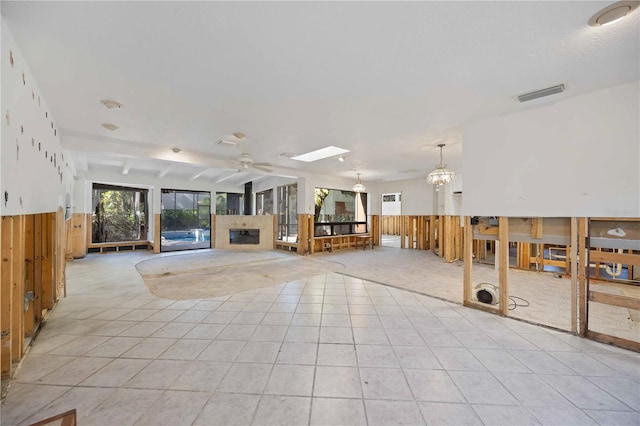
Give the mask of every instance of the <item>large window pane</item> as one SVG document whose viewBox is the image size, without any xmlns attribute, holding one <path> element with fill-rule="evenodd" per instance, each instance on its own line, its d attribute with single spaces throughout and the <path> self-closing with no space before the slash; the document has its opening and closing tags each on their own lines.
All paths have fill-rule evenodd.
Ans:
<svg viewBox="0 0 640 426">
<path fill-rule="evenodd" d="M 278 228 L 277 237 L 279 241 L 297 242 L 297 184 L 278 187 L 278 217 L 277 222 Z"/>
<path fill-rule="evenodd" d="M 92 242 L 96 243 L 105 242 L 111 242 L 145 240 L 147 236 L 147 190 L 99 184 L 94 184 L 92 202 L 93 209 L 92 222 Z"/>
<path fill-rule="evenodd" d="M 315 211 L 314 220 L 315 224 L 314 235 L 319 236 L 353 234 L 367 232 L 367 194 L 350 191 L 339 190 L 324 188 L 315 188 Z"/>
<path fill-rule="evenodd" d="M 211 197 L 209 192 L 182 191 L 167 189 L 162 189 L 161 205 L 161 251 L 172 251 L 210 247 L 210 225 L 211 221 L 210 212 Z"/>
</svg>

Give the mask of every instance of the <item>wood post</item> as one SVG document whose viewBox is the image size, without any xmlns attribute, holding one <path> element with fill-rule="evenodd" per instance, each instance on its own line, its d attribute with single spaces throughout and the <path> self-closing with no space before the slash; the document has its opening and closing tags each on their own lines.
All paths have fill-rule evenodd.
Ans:
<svg viewBox="0 0 640 426">
<path fill-rule="evenodd" d="M 444 257 L 444 216 L 440 215 L 438 218 L 437 244 L 438 246 L 438 256 L 440 257 Z"/>
<path fill-rule="evenodd" d="M 11 320 L 11 350 L 13 360 L 19 360 L 22 356 L 23 352 L 24 332 L 24 324 L 23 320 L 24 312 L 24 301 L 25 287 L 24 276 L 25 270 L 24 266 L 25 262 L 24 249 L 24 216 L 14 216 L 13 221 L 13 244 L 11 256 L 12 279 L 11 283 L 12 287 Z"/>
<path fill-rule="evenodd" d="M 568 259 L 570 256 L 571 294 L 571 331 L 577 334 L 577 326 L 578 284 L 578 219 L 572 216 L 570 224 L 571 229 L 570 238 L 570 248 L 568 248 Z"/>
<path fill-rule="evenodd" d="M 508 217 L 499 217 L 499 253 L 495 253 L 499 258 L 499 289 L 500 293 L 499 302 L 499 308 L 501 316 L 508 316 L 508 310 L 509 301 L 508 282 L 509 256 L 509 221 Z"/>
<path fill-rule="evenodd" d="M 436 216 L 432 214 L 429 218 L 429 249 L 434 253 L 435 253 L 436 241 Z"/>
<path fill-rule="evenodd" d="M 35 297 L 35 232 L 34 226 L 35 224 L 35 215 L 26 215 L 25 220 L 25 292 L 28 292 Z M 35 300 L 29 300 L 25 313 L 24 324 L 24 333 L 25 337 L 31 337 L 35 330 Z"/>
<path fill-rule="evenodd" d="M 1 218 L 1 244 L 0 248 L 1 258 L 1 271 L 0 287 L 1 292 L 0 296 L 1 306 L 0 312 L 1 350 L 0 360 L 2 377 L 11 377 L 12 373 L 12 317 L 13 297 L 12 293 L 13 289 L 12 263 L 13 241 L 13 216 L 5 216 Z"/>
<path fill-rule="evenodd" d="M 473 249 L 473 231 L 471 223 L 471 216 L 465 216 L 464 219 L 464 264 L 463 287 L 463 302 L 468 303 L 472 301 L 472 271 Z"/>
<path fill-rule="evenodd" d="M 210 248 L 215 248 L 216 232 L 216 215 L 211 213 L 210 218 Z M 155 245 L 154 243 L 154 247 L 155 249 Z"/>
<path fill-rule="evenodd" d="M 588 218 L 579 218 L 578 225 L 578 256 L 579 260 L 578 281 L 578 326 L 577 333 L 581 336 L 586 336 L 588 316 L 587 303 L 588 279 L 589 274 L 588 243 Z"/>
<path fill-rule="evenodd" d="M 154 237 L 153 252 L 157 254 L 161 252 L 161 214 L 154 214 Z M 213 230 L 215 229 L 212 225 L 211 241 L 215 241 L 214 233 Z"/>
</svg>

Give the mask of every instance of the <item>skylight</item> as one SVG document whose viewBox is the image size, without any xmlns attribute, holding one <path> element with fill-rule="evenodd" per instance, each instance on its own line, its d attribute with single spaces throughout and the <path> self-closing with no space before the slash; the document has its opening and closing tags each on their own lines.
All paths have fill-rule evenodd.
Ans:
<svg viewBox="0 0 640 426">
<path fill-rule="evenodd" d="M 350 150 L 345 149 L 333 146 L 329 146 L 324 148 L 323 148 L 310 152 L 292 157 L 293 160 L 295 160 L 307 162 L 311 162 L 330 157 L 350 152 Z"/>
</svg>

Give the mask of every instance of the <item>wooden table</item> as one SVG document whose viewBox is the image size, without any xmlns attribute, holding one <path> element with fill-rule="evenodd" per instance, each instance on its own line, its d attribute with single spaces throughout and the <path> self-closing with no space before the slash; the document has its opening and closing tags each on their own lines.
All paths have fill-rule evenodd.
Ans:
<svg viewBox="0 0 640 426">
<path fill-rule="evenodd" d="M 362 242 L 363 250 L 365 250 L 368 243 L 369 244 L 370 244 L 372 250 L 373 248 L 373 243 L 372 236 L 370 235 L 358 235 L 354 238 L 356 238 L 356 249 L 357 249 L 360 243 L 361 242 Z"/>
</svg>

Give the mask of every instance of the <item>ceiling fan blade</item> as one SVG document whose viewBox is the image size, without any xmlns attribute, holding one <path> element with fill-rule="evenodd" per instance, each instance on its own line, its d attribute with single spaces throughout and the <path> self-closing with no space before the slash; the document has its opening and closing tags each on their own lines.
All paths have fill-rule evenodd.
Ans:
<svg viewBox="0 0 640 426">
<path fill-rule="evenodd" d="M 271 163 L 265 162 L 254 162 L 253 165 L 258 166 L 272 167 Z"/>
</svg>

